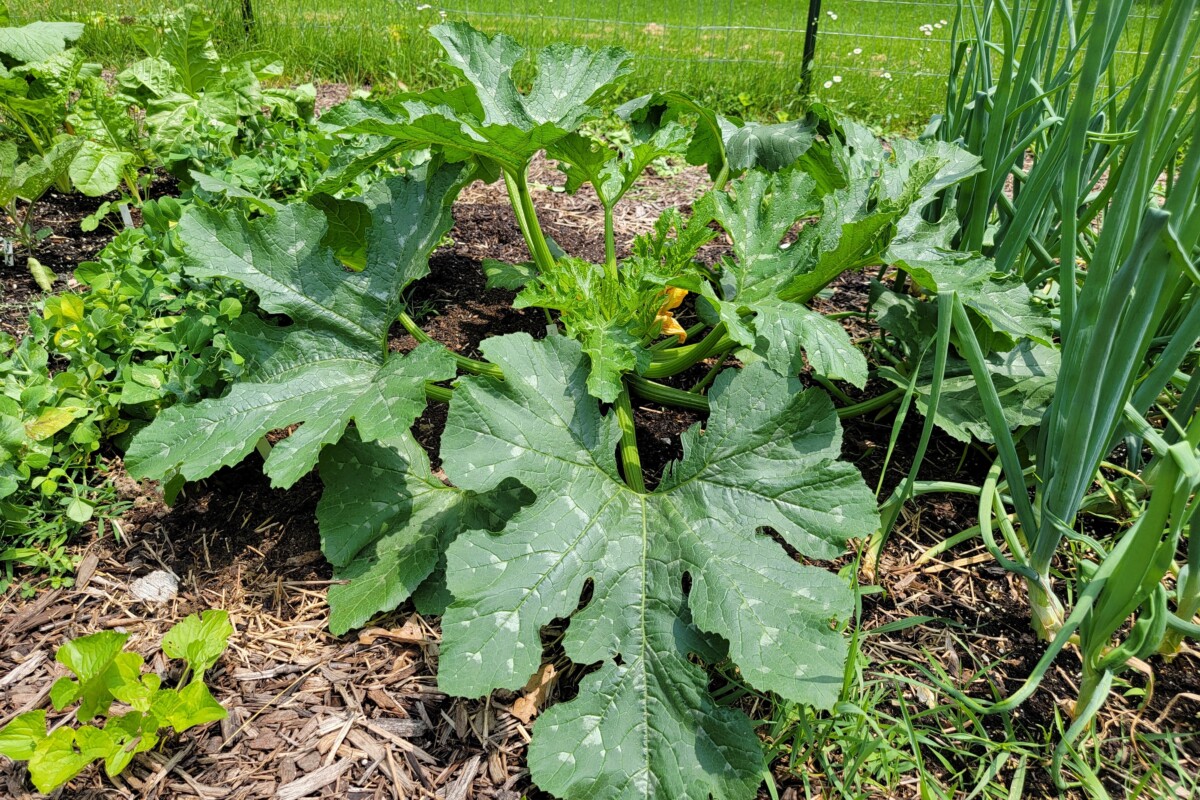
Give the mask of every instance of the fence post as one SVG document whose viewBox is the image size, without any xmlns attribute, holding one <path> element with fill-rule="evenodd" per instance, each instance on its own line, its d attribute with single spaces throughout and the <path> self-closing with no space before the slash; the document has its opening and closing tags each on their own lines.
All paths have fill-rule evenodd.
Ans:
<svg viewBox="0 0 1200 800">
<path fill-rule="evenodd" d="M 244 30 L 246 34 L 252 34 L 255 24 L 255 18 L 252 0 L 242 0 L 241 5 Z"/>
<path fill-rule="evenodd" d="M 812 74 L 815 58 L 815 53 L 821 4 L 820 0 L 809 0 L 805 29 L 805 34 L 802 69 L 800 86 L 802 95 L 807 96 L 811 93 L 811 84 Z"/>
</svg>

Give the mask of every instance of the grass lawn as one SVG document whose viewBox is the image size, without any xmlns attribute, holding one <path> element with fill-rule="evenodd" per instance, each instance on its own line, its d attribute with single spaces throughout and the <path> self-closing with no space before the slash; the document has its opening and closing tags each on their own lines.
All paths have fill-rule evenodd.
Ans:
<svg viewBox="0 0 1200 800">
<path fill-rule="evenodd" d="M 623 46 L 637 54 L 637 70 L 624 89 L 629 97 L 662 87 L 676 87 L 700 96 L 729 113 L 765 118 L 796 114 L 803 106 L 799 85 L 806 3 L 769 0 L 449 0 L 439 4 L 402 0 L 252 0 L 256 25 L 248 35 L 242 21 L 242 0 L 209 0 L 200 3 L 217 21 L 220 46 L 229 54 L 261 49 L 283 59 L 289 77 L 405 85 L 418 90 L 440 79 L 437 47 L 424 31 L 444 18 L 463 18 L 482 29 L 507 32 L 531 47 L 558 40 Z M 816 99 L 888 131 L 920 129 L 942 106 L 949 58 L 950 26 L 957 4 L 943 0 L 824 0 L 812 88 Z M 164 4 L 150 0 L 26 0 L 11 10 L 18 22 L 39 19 L 76 19 L 90 23 L 83 45 L 97 58 L 114 66 L 139 57 L 132 33 L 135 21 L 161 10 Z M 1126 36 L 1117 76 L 1130 76 L 1136 71 L 1141 27 L 1135 24 Z M 1156 3 L 1141 7 L 1144 14 L 1156 14 Z"/>
</svg>

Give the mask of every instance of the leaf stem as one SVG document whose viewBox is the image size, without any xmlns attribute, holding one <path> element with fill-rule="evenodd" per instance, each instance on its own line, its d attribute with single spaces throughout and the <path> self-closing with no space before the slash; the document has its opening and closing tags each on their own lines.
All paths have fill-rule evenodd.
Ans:
<svg viewBox="0 0 1200 800">
<path fill-rule="evenodd" d="M 604 227 L 606 262 L 606 272 L 610 281 L 617 282 L 617 265 L 614 228 L 613 209 L 611 205 L 604 205 Z"/>
<path fill-rule="evenodd" d="M 625 386 L 618 395 L 615 405 L 618 423 L 621 429 L 620 451 L 624 475 L 627 484 L 635 492 L 644 493 L 646 489 L 643 477 L 636 438 L 636 427 L 629 395 L 629 387 Z"/>
<path fill-rule="evenodd" d="M 636 375 L 628 375 L 627 379 L 630 389 L 643 398 L 660 404 L 704 412 L 709 411 L 709 402 L 707 397 L 690 391 L 686 391 L 658 383 Z"/>
<path fill-rule="evenodd" d="M 699 394 L 707 389 L 725 364 L 725 358 L 718 358 L 702 378 L 688 392 L 694 394 Z"/>
<path fill-rule="evenodd" d="M 524 169 L 514 174 L 505 170 L 504 176 L 505 181 L 518 223 L 521 228 L 533 259 L 541 272 L 547 272 L 553 268 L 555 262 L 541 229 L 530 193 L 525 171 Z"/>
<path fill-rule="evenodd" d="M 655 351 L 665 357 L 661 360 L 653 363 L 646 369 L 644 376 L 648 378 L 660 378 L 673 376 L 693 366 L 731 343 L 725 335 L 726 329 L 724 322 L 717 324 L 702 341 L 689 347 L 675 348 L 678 352 L 673 354 L 671 350 L 663 351 Z"/>
<path fill-rule="evenodd" d="M 895 388 L 878 396 L 850 405 L 838 408 L 837 413 L 839 419 L 848 419 L 864 415 L 887 406 L 899 399 L 904 393 L 904 389 Z"/>
<path fill-rule="evenodd" d="M 474 359 L 449 351 L 459 368 L 472 374 L 483 375 L 503 380 L 503 373 L 499 367 L 488 362 Z M 425 343 L 440 344 L 421 329 L 413 319 L 404 312 L 399 312 L 398 320 L 404 329 L 420 344 Z"/>
<path fill-rule="evenodd" d="M 426 382 L 425 387 L 425 391 L 427 399 L 432 401 L 444 403 L 449 403 L 453 396 L 453 389 L 441 386 L 431 382 Z"/>
<path fill-rule="evenodd" d="M 730 167 L 727 154 L 723 153 L 723 162 L 722 167 L 714 181 L 713 187 L 713 191 L 719 191 L 723 190 L 729 178 L 730 172 Z"/>
</svg>

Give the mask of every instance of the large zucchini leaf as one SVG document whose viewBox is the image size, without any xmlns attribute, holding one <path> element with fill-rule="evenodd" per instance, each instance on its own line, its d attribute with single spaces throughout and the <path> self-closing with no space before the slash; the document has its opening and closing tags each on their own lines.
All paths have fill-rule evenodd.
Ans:
<svg viewBox="0 0 1200 800">
<path fill-rule="evenodd" d="M 451 224 L 449 205 L 462 177 L 462 168 L 444 167 L 425 178 L 397 177 L 374 186 L 364 198 L 372 220 L 366 269 L 360 273 L 346 270 L 324 238 L 328 227 L 324 213 L 306 204 L 290 205 L 275 214 L 248 221 L 236 212 L 222 213 L 197 207 L 188 211 L 178 228 L 187 248 L 185 270 L 196 277 L 236 279 L 257 293 L 263 311 L 289 316 L 293 324 L 277 327 L 258 321 L 247 323 L 234 339 L 238 351 L 248 359 L 248 381 L 237 383 L 225 397 L 167 409 L 135 438 L 126 456 L 132 475 L 160 478 L 177 472 L 190 481 L 240 461 L 270 431 L 304 423 L 272 449 L 263 468 L 276 486 L 289 486 L 315 467 L 322 447 L 338 441 L 352 420 L 364 442 L 405 432 L 425 407 L 425 381 L 450 379 L 456 373 L 452 357 L 437 345 L 420 347 L 408 356 L 388 353 L 386 336 L 400 308 L 402 289 L 428 272 L 427 257 Z"/>
<path fill-rule="evenodd" d="M 688 659 L 693 653 L 711 664 L 726 652 L 752 686 L 821 708 L 831 707 L 840 691 L 846 645 L 837 625 L 851 613 L 852 595 L 844 580 L 820 568 L 799 563 L 762 532 L 768 526 L 800 553 L 821 559 L 839 555 L 846 538 L 871 532 L 878 523 L 871 495 L 854 466 L 840 462 L 840 427 L 830 399 L 758 364 L 716 378 L 709 422 L 684 434 L 684 458 L 670 467 L 657 491 L 635 493 L 620 479 L 615 454 L 619 433 L 614 414 L 604 415 L 586 387 L 589 363 L 578 343 L 557 335 L 540 341 L 517 333 L 484 341 L 484 356 L 502 367 L 506 381 L 471 376 L 458 381 L 442 443 L 444 470 L 457 487 L 484 493 L 514 479 L 536 493 L 536 501 L 514 514 L 500 534 L 474 530 L 459 536 L 448 550 L 447 578 L 454 601 L 444 617 L 440 686 L 455 695 L 479 696 L 499 687 L 520 688 L 542 662 L 541 628 L 558 618 L 571 617 L 563 645 L 572 660 L 601 667 L 584 681 L 579 698 L 550 709 L 536 725 L 529 766 L 538 786 L 563 797 L 751 797 L 761 778 L 762 758 L 749 719 L 710 698 L 705 671 Z M 593 596 L 576 609 L 589 582 Z"/>
</svg>

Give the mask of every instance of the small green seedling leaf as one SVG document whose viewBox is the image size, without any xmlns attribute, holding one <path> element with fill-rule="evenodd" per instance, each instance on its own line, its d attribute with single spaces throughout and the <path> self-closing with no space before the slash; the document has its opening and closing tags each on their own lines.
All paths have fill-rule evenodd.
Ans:
<svg viewBox="0 0 1200 800">
<path fill-rule="evenodd" d="M 192 727 L 226 718 L 228 712 L 212 696 L 206 684 L 199 681 L 194 681 L 178 691 L 178 703 L 166 717 L 166 721 L 177 732 L 182 732 Z"/>
<path fill-rule="evenodd" d="M 30 775 L 35 787 L 42 793 L 48 793 L 69 781 L 81 772 L 93 759 L 81 753 L 75 746 L 75 731 L 67 727 L 57 729 L 40 741 L 28 761 Z"/>
<path fill-rule="evenodd" d="M 32 755 L 37 745 L 47 736 L 46 727 L 46 710 L 41 709 L 21 714 L 0 730 L 0 753 L 14 760 L 28 760 Z"/>
<path fill-rule="evenodd" d="M 194 674 L 196 680 L 202 680 L 204 673 L 215 664 L 227 647 L 234 629 L 225 610 L 206 610 L 200 615 L 192 614 L 174 626 L 162 637 L 162 650 L 168 657 L 185 660 Z"/>
<path fill-rule="evenodd" d="M 56 660 L 72 671 L 78 679 L 60 678 L 51 688 L 51 700 L 56 710 L 61 710 L 76 699 L 81 704 L 76 716 L 83 722 L 87 722 L 99 714 L 106 713 L 114 698 L 109 688 L 109 682 L 118 679 L 119 668 L 117 660 L 129 635 L 112 631 L 103 631 L 65 643 L 56 653 Z"/>
</svg>

